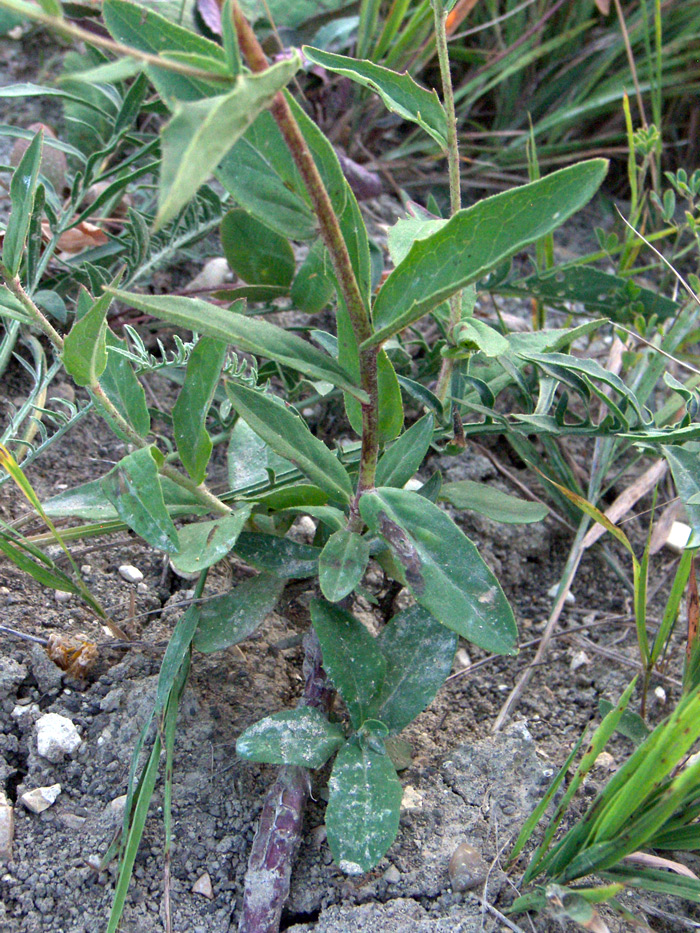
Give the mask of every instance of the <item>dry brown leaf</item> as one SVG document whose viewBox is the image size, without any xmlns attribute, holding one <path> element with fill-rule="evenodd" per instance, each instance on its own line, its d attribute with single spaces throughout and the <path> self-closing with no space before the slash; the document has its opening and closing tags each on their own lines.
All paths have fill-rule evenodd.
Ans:
<svg viewBox="0 0 700 933">
<path fill-rule="evenodd" d="M 668 468 L 666 460 L 659 460 L 650 467 L 633 482 L 612 504 L 603 514 L 614 524 L 626 514 L 645 495 L 662 479 Z M 584 550 L 588 548 L 600 538 L 605 532 L 605 528 L 597 523 L 585 536 L 582 546 Z"/>
<path fill-rule="evenodd" d="M 624 857 L 623 861 L 633 862 L 648 867 L 662 869 L 668 869 L 676 873 L 696 880 L 700 880 L 696 874 L 686 866 L 675 861 L 643 852 L 639 851 L 630 854 Z"/>
<path fill-rule="evenodd" d="M 660 551 L 667 543 L 671 529 L 674 523 L 678 518 L 683 508 L 683 505 L 679 498 L 670 503 L 661 513 L 659 517 L 656 521 L 651 535 L 649 552 L 652 556 Z"/>
<path fill-rule="evenodd" d="M 597 9 L 603 16 L 607 16 L 609 12 L 610 6 L 610 0 L 595 0 L 595 4 Z"/>
<path fill-rule="evenodd" d="M 69 254 L 76 254 L 86 249 L 104 245 L 108 242 L 108 238 L 101 228 L 87 221 L 82 221 L 80 224 L 62 234 L 57 245 L 61 252 Z M 47 221 L 42 221 L 42 234 L 47 243 L 51 238 L 51 231 Z"/>
</svg>

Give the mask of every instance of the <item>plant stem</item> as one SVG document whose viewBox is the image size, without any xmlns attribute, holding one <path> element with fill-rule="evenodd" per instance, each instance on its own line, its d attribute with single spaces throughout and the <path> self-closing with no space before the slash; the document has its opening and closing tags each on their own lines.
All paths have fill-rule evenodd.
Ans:
<svg viewBox="0 0 700 933">
<path fill-rule="evenodd" d="M 18 276 L 12 276 L 5 267 L 0 267 L 0 272 L 9 290 L 18 300 L 22 305 L 35 324 L 51 342 L 59 353 L 63 350 L 63 339 L 37 307 L 23 288 Z"/>
<path fill-rule="evenodd" d="M 246 874 L 241 917 L 239 921 L 239 933 L 278 933 L 282 911 L 288 897 L 293 861 L 301 839 L 304 808 L 310 791 L 309 770 L 298 766 L 283 766 L 280 770 L 276 781 L 267 795 L 252 847 Z M 333 692 L 322 666 L 321 649 L 316 635 L 312 627 L 304 638 L 305 655 L 304 664 L 305 683 L 304 694 L 298 705 L 316 708 L 327 714 L 332 702 Z"/>
<path fill-rule="evenodd" d="M 374 334 L 369 313 L 363 300 L 337 216 L 312 155 L 296 120 L 283 93 L 279 92 L 274 98 L 270 111 L 280 130 L 303 180 L 319 224 L 321 236 L 329 253 L 342 298 L 347 308 L 356 341 L 359 346 Z M 357 503 L 362 493 L 374 487 L 379 442 L 378 419 L 377 348 L 372 347 L 359 352 L 360 384 L 369 397 L 369 402 L 362 405 L 362 448 L 357 493 L 351 512 L 351 522 L 358 523 Z M 241 50 L 252 72 L 260 72 L 268 68 L 266 56 L 251 27 L 235 0 L 233 6 L 234 22 Z"/>
<path fill-rule="evenodd" d="M 447 15 L 444 10 L 443 0 L 432 0 L 435 26 L 436 46 L 441 76 L 443 93 L 443 101 L 447 116 L 447 152 L 451 216 L 461 209 L 461 193 L 458 140 L 454 97 L 450 70 L 446 26 Z M 436 396 L 444 403 L 450 389 L 454 363 L 451 358 L 443 358 L 436 388 Z M 461 291 L 450 297 L 450 312 L 448 330 L 448 337 L 461 319 L 462 305 Z"/>
</svg>

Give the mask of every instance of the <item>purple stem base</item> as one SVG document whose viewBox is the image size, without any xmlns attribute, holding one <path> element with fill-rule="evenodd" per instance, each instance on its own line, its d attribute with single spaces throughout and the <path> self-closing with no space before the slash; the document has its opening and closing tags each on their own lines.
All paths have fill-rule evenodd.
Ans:
<svg viewBox="0 0 700 933">
<path fill-rule="evenodd" d="M 252 847 L 245 879 L 242 911 L 238 926 L 239 933 L 279 933 L 282 910 L 289 894 L 292 869 L 301 839 L 304 809 L 310 792 L 309 770 L 298 766 L 282 766 L 275 782 L 267 794 Z M 334 693 L 322 667 L 321 650 L 315 633 L 312 628 L 304 639 L 305 654 L 304 665 L 305 689 L 298 706 L 312 706 L 328 714 Z"/>
</svg>

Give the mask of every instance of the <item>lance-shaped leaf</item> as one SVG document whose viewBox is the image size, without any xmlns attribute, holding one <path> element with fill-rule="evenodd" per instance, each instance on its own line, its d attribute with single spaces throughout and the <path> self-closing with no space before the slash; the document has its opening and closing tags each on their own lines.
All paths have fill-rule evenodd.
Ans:
<svg viewBox="0 0 700 933">
<path fill-rule="evenodd" d="M 323 549 L 319 559 L 319 582 L 322 593 L 331 602 L 338 602 L 354 590 L 362 578 L 369 560 L 370 552 L 368 540 L 355 532 L 344 530 L 340 530 L 332 534 Z"/>
<path fill-rule="evenodd" d="M 88 386 L 97 382 L 107 366 L 106 333 L 106 314 L 108 303 L 100 299 L 94 303 L 90 310 L 76 321 L 65 339 L 62 356 L 66 370 L 79 386 Z"/>
<path fill-rule="evenodd" d="M 442 624 L 483 648 L 496 653 L 511 654 L 516 653 L 517 631 L 511 608 L 497 580 L 481 558 L 476 547 L 441 509 L 420 495 L 400 489 L 381 488 L 361 496 L 360 507 L 362 516 L 372 530 L 382 535 L 403 567 L 407 583 L 416 600 Z"/>
<path fill-rule="evenodd" d="M 227 349 L 225 342 L 204 336 L 199 339 L 188 360 L 184 382 L 172 411 L 174 435 L 181 461 L 192 478 L 199 484 L 204 481 L 212 449 L 212 441 L 206 429 L 206 420 L 219 380 Z"/>
<path fill-rule="evenodd" d="M 377 465 L 376 480 L 377 486 L 393 486 L 402 487 L 412 478 L 423 462 L 431 443 L 433 435 L 434 420 L 432 414 L 426 414 L 400 436 L 382 456 Z"/>
<path fill-rule="evenodd" d="M 117 299 L 167 322 L 228 342 L 238 349 L 279 362 L 316 380 L 323 380 L 352 393 L 361 401 L 367 401 L 367 397 L 344 368 L 332 358 L 295 334 L 268 322 L 245 316 L 242 312 L 244 307 L 243 302 L 236 303 L 231 309 L 225 309 L 201 300 L 191 298 L 141 295 L 118 290 L 109 290 Z"/>
<path fill-rule="evenodd" d="M 39 131 L 24 153 L 12 176 L 10 183 L 10 215 L 4 235 L 2 254 L 2 262 L 11 276 L 15 276 L 20 268 L 22 256 L 32 217 L 37 184 L 41 163 L 43 143 L 43 131 Z"/>
<path fill-rule="evenodd" d="M 201 607 L 199 621 L 193 640 L 194 647 L 204 653 L 209 653 L 227 648 L 244 640 L 256 630 L 273 610 L 284 588 L 285 580 L 270 573 L 262 573 L 256 577 L 243 581 L 229 592 L 205 602 Z"/>
<path fill-rule="evenodd" d="M 296 51 L 292 56 L 271 66 L 259 74 L 241 73 L 235 78 L 233 89 L 228 93 L 176 105 L 174 116 L 161 133 L 162 163 L 159 191 L 159 206 L 155 224 L 156 228 L 163 227 L 193 197 L 200 185 L 207 181 L 230 148 L 245 132 L 262 110 L 269 106 L 277 92 L 285 86 L 300 67 L 301 59 Z"/>
<path fill-rule="evenodd" d="M 382 684 L 386 668 L 386 662 L 373 637 L 361 622 L 348 612 L 321 600 L 312 600 L 311 605 L 311 614 L 313 625 L 321 645 L 324 667 L 348 707 L 353 725 L 357 729 L 371 716 L 377 692 Z"/>
<path fill-rule="evenodd" d="M 188 524 L 179 531 L 180 551 L 172 559 L 175 569 L 182 573 L 197 573 L 211 566 L 226 557 L 232 548 L 251 512 L 252 505 L 244 504 L 233 513 L 213 521 Z"/>
<path fill-rule="evenodd" d="M 242 532 L 235 543 L 234 552 L 242 559 L 257 569 L 271 573 L 281 578 L 294 579 L 302 579 L 314 576 L 318 573 L 318 562 L 321 549 L 285 538 L 254 532 Z"/>
<path fill-rule="evenodd" d="M 411 324 L 456 292 L 480 278 L 509 256 L 555 229 L 590 200 L 600 185 L 607 171 L 607 162 L 602 159 L 593 159 L 555 172 L 540 180 L 491 197 L 455 214 L 446 224 L 430 236 L 415 241 L 407 255 L 386 280 L 375 299 L 373 315 L 376 333 L 365 345 L 379 343 Z"/>
<path fill-rule="evenodd" d="M 243 209 L 235 209 L 228 212 L 222 220 L 220 230 L 221 242 L 225 257 L 232 270 L 244 281 L 251 284 L 272 285 L 287 287 L 291 284 L 296 266 L 294 254 L 288 240 L 262 223 Z"/>
<path fill-rule="evenodd" d="M 430 704 L 450 672 L 458 642 L 458 636 L 439 622 L 421 606 L 415 605 L 395 615 L 378 636 L 379 646 L 387 662 L 386 671 L 375 715 L 393 733 L 399 733 Z"/>
<path fill-rule="evenodd" d="M 317 708 L 303 707 L 298 709 L 280 712 L 258 722 L 244 731 L 236 742 L 236 753 L 245 760 L 281 765 L 296 765 L 314 769 L 322 767 L 328 760 L 345 742 L 343 731 L 337 724 L 331 724 Z"/>
<path fill-rule="evenodd" d="M 335 500 L 349 500 L 353 492 L 350 478 L 342 464 L 323 442 L 312 434 L 302 419 L 287 408 L 262 393 L 227 381 L 226 391 L 233 406 L 239 414 L 260 437 L 278 454 L 296 465 L 313 483 L 326 491 Z"/>
<path fill-rule="evenodd" d="M 683 446 L 666 446 L 662 448 L 665 457 L 669 464 L 679 496 L 685 507 L 687 516 L 693 530 L 692 536 L 685 547 L 697 547 L 700 543 L 700 451 L 692 448 L 698 445 L 687 445 Z"/>
<path fill-rule="evenodd" d="M 122 520 L 150 545 L 173 554 L 178 553 L 179 545 L 177 531 L 166 509 L 156 463 L 151 448 L 142 448 L 122 459 L 101 481 L 102 489 Z"/>
<path fill-rule="evenodd" d="M 106 521 L 118 518 L 117 511 L 106 495 L 100 478 L 69 489 L 46 501 L 43 505 L 47 515 L 53 518 L 75 517 L 89 520 Z M 209 512 L 209 508 L 205 506 L 189 491 L 184 489 L 166 477 L 160 477 L 160 483 L 166 508 L 171 516 L 204 515 Z"/>
<path fill-rule="evenodd" d="M 344 76 L 378 94 L 387 108 L 404 119 L 417 124 L 429 134 L 444 150 L 447 146 L 447 119 L 445 111 L 435 91 L 429 91 L 416 83 L 408 73 L 401 74 L 366 60 L 359 60 L 310 47 L 305 45 L 302 50 L 306 58 L 328 70 Z"/>
<path fill-rule="evenodd" d="M 326 814 L 326 823 L 328 842 L 335 861 L 341 870 L 350 875 L 361 874 L 370 870 L 377 864 L 392 844 L 398 831 L 402 788 L 390 758 L 366 744 L 362 745 L 355 735 L 338 753 L 329 782 L 329 798 Z"/>
<path fill-rule="evenodd" d="M 143 387 L 136 376 L 130 361 L 117 351 L 128 348 L 125 341 L 118 338 L 107 328 L 106 335 L 107 364 L 100 378 L 100 383 L 106 395 L 125 419 L 138 434 L 145 438 L 150 429 L 150 417 Z"/>
<path fill-rule="evenodd" d="M 456 508 L 476 511 L 495 521 L 511 524 L 532 523 L 542 521 L 548 513 L 548 507 L 542 503 L 524 500 L 483 483 L 478 483 L 468 480 L 442 484 L 439 499 L 448 502 Z"/>
</svg>

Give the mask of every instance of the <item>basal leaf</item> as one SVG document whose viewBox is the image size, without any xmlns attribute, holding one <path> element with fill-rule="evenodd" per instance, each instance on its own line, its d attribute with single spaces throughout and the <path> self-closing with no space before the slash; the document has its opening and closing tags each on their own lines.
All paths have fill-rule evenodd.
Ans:
<svg viewBox="0 0 700 933">
<path fill-rule="evenodd" d="M 555 172 L 540 180 L 491 197 L 455 214 L 443 227 L 428 237 L 415 241 L 406 257 L 389 276 L 377 295 L 373 314 L 376 333 L 367 344 L 377 344 L 408 326 L 465 286 L 477 280 L 509 256 L 553 230 L 588 202 L 600 185 L 607 170 L 607 161 L 600 159 L 593 159 Z"/>
<path fill-rule="evenodd" d="M 270 573 L 262 573 L 255 577 L 241 582 L 229 592 L 206 601 L 201 607 L 199 621 L 193 640 L 193 647 L 204 653 L 209 653 L 227 648 L 244 640 L 256 630 L 273 610 L 284 588 L 285 580 Z"/>
<path fill-rule="evenodd" d="M 118 512 L 106 495 L 100 478 L 62 492 L 42 503 L 46 514 L 53 518 L 73 517 L 99 521 L 107 521 L 118 518 Z M 178 517 L 188 515 L 207 514 L 209 510 L 190 492 L 166 477 L 160 477 L 160 483 L 166 508 L 171 517 Z"/>
<path fill-rule="evenodd" d="M 224 255 L 231 269 L 244 281 L 250 284 L 265 285 L 290 286 L 295 272 L 296 264 L 293 250 L 288 240 L 265 225 L 244 210 L 235 209 L 228 212 L 222 219 L 220 233 Z"/>
<path fill-rule="evenodd" d="M 303 707 L 278 713 L 259 721 L 244 731 L 236 742 L 236 753 L 246 760 L 282 765 L 296 765 L 314 769 L 322 767 L 326 762 L 345 742 L 343 731 L 338 725 L 330 723 L 319 710 L 311 707 Z"/>
<path fill-rule="evenodd" d="M 386 666 L 386 662 L 377 645 L 376 641 L 363 624 L 348 612 L 323 600 L 311 600 L 311 615 L 313 624 L 321 645 L 324 668 L 348 707 L 353 725 L 357 730 L 372 714 L 377 693 L 383 682 Z"/>
<path fill-rule="evenodd" d="M 199 484 L 205 480 L 207 466 L 212 452 L 212 441 L 206 429 L 206 420 L 219 380 L 227 349 L 226 343 L 211 337 L 204 336 L 199 339 L 188 360 L 184 382 L 172 411 L 174 436 L 181 461 L 192 478 Z"/>
<path fill-rule="evenodd" d="M 255 532 L 241 532 L 234 546 L 234 552 L 242 559 L 258 570 L 267 571 L 281 578 L 292 579 L 301 579 L 314 576 L 318 573 L 318 561 L 322 549 L 294 541 L 289 538 Z"/>
<path fill-rule="evenodd" d="M 112 294 L 121 301 L 171 323 L 229 343 L 238 349 L 277 361 L 314 379 L 326 381 L 354 394 L 361 401 L 366 401 L 366 395 L 353 380 L 350 374 L 332 358 L 295 334 L 273 324 L 243 315 L 243 302 L 228 310 L 199 299 L 163 296 L 149 296 L 114 290 Z"/>
<path fill-rule="evenodd" d="M 385 539 L 404 569 L 407 583 L 418 603 L 426 609 L 441 623 L 477 645 L 495 653 L 516 654 L 517 632 L 511 608 L 496 578 L 483 561 L 474 545 L 451 520 L 447 514 L 424 497 L 408 491 L 382 487 L 374 492 L 363 495 L 360 501 L 360 512 L 369 527 Z"/>
<path fill-rule="evenodd" d="M 173 556 L 172 561 L 175 569 L 182 573 L 197 573 L 211 566 L 226 557 L 235 543 L 250 514 L 252 505 L 243 503 L 234 513 L 212 521 L 188 524 L 179 530 L 180 549 L 178 554 Z"/>
<path fill-rule="evenodd" d="M 300 67 L 301 61 L 297 52 L 275 64 L 258 74 L 241 73 L 234 80 L 233 89 L 227 93 L 194 101 L 176 104 L 174 116 L 161 133 L 162 162 L 159 190 L 159 203 L 155 226 L 161 229 L 194 196 L 200 185 L 207 181 L 233 144 L 239 139 L 261 111 L 269 106 L 277 92 L 284 87 Z"/>
<path fill-rule="evenodd" d="M 445 483 L 441 486 L 440 499 L 448 502 L 456 508 L 476 511 L 495 521 L 511 524 L 522 524 L 542 521 L 548 513 L 548 507 L 542 503 L 524 500 L 483 483 L 478 483 L 468 480 Z"/>
<path fill-rule="evenodd" d="M 100 482 L 105 495 L 114 506 L 119 517 L 151 546 L 173 554 L 178 553 L 179 545 L 177 531 L 166 509 L 156 463 L 151 448 L 142 448 L 122 459 Z"/>
<path fill-rule="evenodd" d="M 281 456 L 295 464 L 313 483 L 326 491 L 335 500 L 349 500 L 352 494 L 352 485 L 345 468 L 325 444 L 311 433 L 303 420 L 286 407 L 278 403 L 271 397 L 228 381 L 226 391 L 233 406 L 238 413 L 267 444 Z"/>
<path fill-rule="evenodd" d="M 404 119 L 417 124 L 429 134 L 444 150 L 447 146 L 447 119 L 445 111 L 435 91 L 429 91 L 416 83 L 408 73 L 400 74 L 369 61 L 356 59 L 305 46 L 301 48 L 306 58 L 326 69 L 341 75 L 377 93 L 387 108 Z"/>
<path fill-rule="evenodd" d="M 352 737 L 338 753 L 329 782 L 329 798 L 326 814 L 326 824 L 329 847 L 339 868 L 347 874 L 356 875 L 369 871 L 377 864 L 392 844 L 398 831 L 402 788 L 392 763 L 388 756 L 367 746 L 363 747 L 357 737 Z"/>
<path fill-rule="evenodd" d="M 362 578 L 368 563 L 370 554 L 368 540 L 355 532 L 344 530 L 340 530 L 332 534 L 323 549 L 319 559 L 319 582 L 322 594 L 331 602 L 338 602 L 354 590 Z"/>
<path fill-rule="evenodd" d="M 435 619 L 422 607 L 416 605 L 397 613 L 380 633 L 377 640 L 387 663 L 385 676 L 377 702 L 376 718 L 383 722 L 392 733 L 400 732 L 430 704 L 450 672 L 458 642 L 458 636 Z"/>
</svg>

